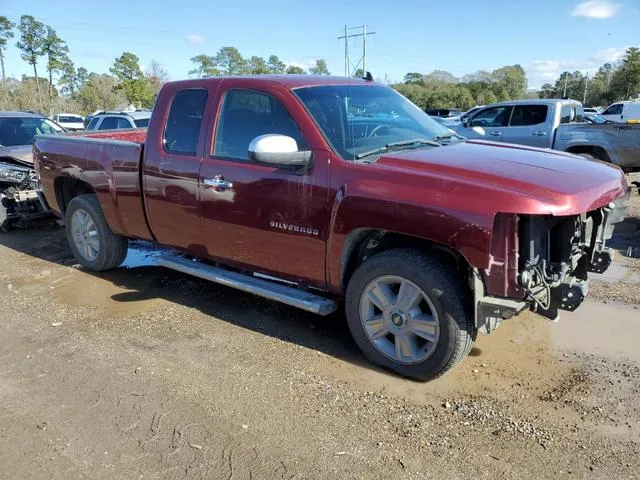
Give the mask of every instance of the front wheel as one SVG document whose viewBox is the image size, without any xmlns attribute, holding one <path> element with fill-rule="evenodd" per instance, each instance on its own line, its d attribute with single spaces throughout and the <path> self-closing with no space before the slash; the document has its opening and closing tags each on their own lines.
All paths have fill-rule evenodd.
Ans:
<svg viewBox="0 0 640 480">
<path fill-rule="evenodd" d="M 99 272 L 115 268 L 123 262 L 127 254 L 128 248 L 128 239 L 112 232 L 106 221 L 98 200 L 95 194 L 85 194 L 73 198 L 67 207 L 65 214 L 65 223 L 67 239 L 71 249 L 77 261 L 84 267 L 90 270 Z"/>
<path fill-rule="evenodd" d="M 365 261 L 354 273 L 347 287 L 346 310 L 348 325 L 356 343 L 365 356 L 373 363 L 403 376 L 421 380 L 433 379 L 443 374 L 463 359 L 471 349 L 475 336 L 475 329 L 465 307 L 465 293 L 458 278 L 451 273 L 451 269 L 422 253 L 407 249 L 397 249 L 380 253 Z"/>
</svg>

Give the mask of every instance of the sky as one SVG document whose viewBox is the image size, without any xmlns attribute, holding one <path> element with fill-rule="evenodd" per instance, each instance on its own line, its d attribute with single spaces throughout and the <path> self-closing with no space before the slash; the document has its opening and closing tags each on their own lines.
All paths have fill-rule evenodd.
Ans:
<svg viewBox="0 0 640 480">
<path fill-rule="evenodd" d="M 162 64 L 172 80 L 187 78 L 192 65 L 189 59 L 198 54 L 214 55 L 222 46 L 236 46 L 245 57 L 277 55 L 287 63 L 309 68 L 317 58 L 326 59 L 330 72 L 342 75 L 344 71 L 344 41 L 336 38 L 344 33 L 344 26 L 368 25 L 368 31 L 376 33 L 367 39 L 367 69 L 377 78 L 400 82 L 406 72 L 427 73 L 435 69 L 447 70 L 457 76 L 517 63 L 525 67 L 530 88 L 538 88 L 547 81 L 552 81 L 564 70 L 594 73 L 602 63 L 618 61 L 628 46 L 640 46 L 640 0 L 462 0 L 446 1 L 424 0 L 323 0 L 319 1 L 255 0 L 234 1 L 198 0 L 167 1 L 165 8 L 159 0 L 108 0 L 95 2 L 83 0 L 0 0 L 0 13 L 16 23 L 22 14 L 28 14 L 53 27 L 70 46 L 70 56 L 76 65 L 104 74 L 123 51 L 130 51 L 138 56 L 143 67 L 155 60 Z M 13 39 L 6 53 L 6 67 L 9 75 L 18 77 L 31 72 L 30 66 L 21 60 Z M 350 60 L 356 64 L 362 53 L 362 39 L 354 38 L 349 41 Z"/>
</svg>

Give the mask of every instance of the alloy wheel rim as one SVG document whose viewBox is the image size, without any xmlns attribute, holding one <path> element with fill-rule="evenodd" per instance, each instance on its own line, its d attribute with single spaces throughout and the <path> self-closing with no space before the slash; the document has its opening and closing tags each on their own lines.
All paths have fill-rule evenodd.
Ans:
<svg viewBox="0 0 640 480">
<path fill-rule="evenodd" d="M 372 280 L 364 289 L 360 302 L 360 318 L 368 339 L 378 351 L 395 362 L 406 364 L 414 364 L 422 362 L 431 356 L 437 347 L 440 333 L 440 324 L 437 312 L 432 302 L 423 290 L 414 283 L 404 277 L 392 275 L 385 275 Z"/>
<path fill-rule="evenodd" d="M 78 209 L 73 212 L 71 219 L 71 231 L 74 244 L 77 250 L 84 259 L 88 261 L 94 261 L 98 255 L 100 246 L 97 226 L 89 214 L 84 209 Z"/>
</svg>

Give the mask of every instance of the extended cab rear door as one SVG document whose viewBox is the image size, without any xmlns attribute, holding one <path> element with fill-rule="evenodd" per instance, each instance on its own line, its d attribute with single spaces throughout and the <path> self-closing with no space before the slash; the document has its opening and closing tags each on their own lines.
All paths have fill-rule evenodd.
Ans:
<svg viewBox="0 0 640 480">
<path fill-rule="evenodd" d="M 215 95 L 208 88 L 218 85 L 211 82 L 200 87 L 183 87 L 178 83 L 166 85 L 159 96 L 163 101 L 155 107 L 152 121 L 148 130 L 143 163 L 143 185 L 145 206 L 150 227 L 156 240 L 162 244 L 191 252 L 198 255 L 206 255 L 206 249 L 201 230 L 199 204 L 199 171 L 204 149 L 204 141 L 207 123 L 204 119 L 211 113 L 212 106 L 210 101 Z"/>
<path fill-rule="evenodd" d="M 286 88 L 266 80 L 258 82 L 254 79 L 224 79 L 215 99 L 217 113 L 209 147 L 202 161 L 200 173 L 200 206 L 203 237 L 210 257 L 243 268 L 318 287 L 325 287 L 325 247 L 331 207 L 328 203 L 328 152 L 315 147 L 310 142 L 312 123 L 302 106 Z M 253 138 L 265 134 L 281 134 L 294 138 L 300 150 L 313 150 L 314 159 L 310 170 L 302 172 L 251 163 L 248 158 L 248 147 Z"/>
<path fill-rule="evenodd" d="M 531 104 L 529 105 L 515 105 L 511 117 L 510 122 L 508 127 L 503 129 L 502 139 L 505 142 L 544 148 L 550 147 L 552 135 L 552 114 L 553 110 L 547 105 L 539 104 Z"/>
</svg>

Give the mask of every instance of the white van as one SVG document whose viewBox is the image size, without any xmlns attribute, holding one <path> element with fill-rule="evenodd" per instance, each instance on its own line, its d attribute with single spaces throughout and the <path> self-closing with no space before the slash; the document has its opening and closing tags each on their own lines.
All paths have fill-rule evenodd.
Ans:
<svg viewBox="0 0 640 480">
<path fill-rule="evenodd" d="M 613 104 L 606 108 L 600 115 L 607 120 L 618 123 L 626 123 L 630 120 L 640 121 L 640 101 L 622 101 Z"/>
</svg>

